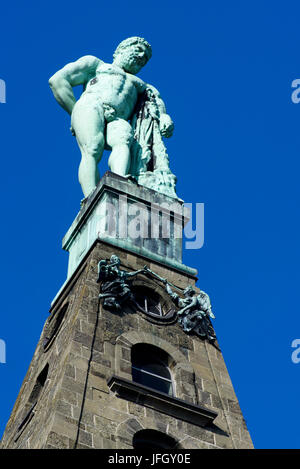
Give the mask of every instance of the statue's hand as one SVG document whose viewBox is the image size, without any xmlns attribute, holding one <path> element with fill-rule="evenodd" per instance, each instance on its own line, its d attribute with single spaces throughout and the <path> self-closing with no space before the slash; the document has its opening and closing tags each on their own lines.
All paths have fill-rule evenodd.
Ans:
<svg viewBox="0 0 300 469">
<path fill-rule="evenodd" d="M 103 103 L 103 106 L 102 104 L 104 111 L 104 116 L 107 122 L 111 122 L 116 119 L 116 110 L 111 106 L 107 104 Z"/>
<path fill-rule="evenodd" d="M 168 114 L 162 114 L 160 117 L 160 131 L 162 136 L 168 138 L 172 136 L 174 128 L 174 125 L 172 120 Z"/>
</svg>

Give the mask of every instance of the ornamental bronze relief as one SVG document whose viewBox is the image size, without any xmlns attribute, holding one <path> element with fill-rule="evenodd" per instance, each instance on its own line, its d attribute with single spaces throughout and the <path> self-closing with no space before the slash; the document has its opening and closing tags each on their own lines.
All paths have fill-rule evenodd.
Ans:
<svg viewBox="0 0 300 469">
<path fill-rule="evenodd" d="M 131 272 L 120 269 L 121 262 L 118 256 L 112 255 L 109 261 L 102 259 L 98 264 L 98 277 L 97 282 L 101 284 L 99 298 L 102 302 L 102 307 L 115 313 L 121 312 L 128 308 L 143 313 L 148 320 L 157 324 L 171 324 L 177 321 L 184 331 L 189 334 L 193 333 L 200 337 L 213 342 L 216 338 L 210 319 L 215 317 L 212 311 L 209 296 L 202 291 L 197 295 L 195 289 L 190 285 L 183 290 L 149 269 L 146 264 L 142 269 Z M 182 294 L 175 293 L 174 289 L 178 290 Z"/>
</svg>

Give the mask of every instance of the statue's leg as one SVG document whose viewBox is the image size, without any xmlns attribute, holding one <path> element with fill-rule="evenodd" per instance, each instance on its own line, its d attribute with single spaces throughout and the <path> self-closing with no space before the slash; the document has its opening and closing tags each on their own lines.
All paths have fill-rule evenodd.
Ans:
<svg viewBox="0 0 300 469">
<path fill-rule="evenodd" d="M 102 157 L 105 142 L 104 137 L 104 128 L 105 124 L 103 110 L 101 104 L 95 99 L 94 95 L 84 95 L 77 102 L 73 108 L 71 124 L 76 136 L 77 141 L 80 149 L 82 157 L 79 169 L 79 181 L 86 198 L 95 187 L 99 181 L 100 177 L 97 165 Z"/>
<path fill-rule="evenodd" d="M 130 148 L 132 140 L 132 134 L 133 134 L 131 125 L 123 119 L 119 119 L 119 118 L 107 124 L 107 141 L 108 145 L 113 149 L 109 158 L 108 164 L 112 172 L 124 176 L 128 175 L 130 164 Z"/>
</svg>

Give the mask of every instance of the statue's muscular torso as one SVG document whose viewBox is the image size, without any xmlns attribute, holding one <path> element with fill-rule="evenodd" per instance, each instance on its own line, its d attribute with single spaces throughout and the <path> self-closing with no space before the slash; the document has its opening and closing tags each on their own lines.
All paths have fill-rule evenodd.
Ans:
<svg viewBox="0 0 300 469">
<path fill-rule="evenodd" d="M 96 100 L 97 100 L 112 107 L 116 112 L 116 117 L 117 117 L 127 120 L 129 119 L 133 111 L 137 101 L 138 94 L 144 91 L 146 84 L 140 79 L 134 75 L 127 73 L 119 67 L 113 64 L 109 64 L 101 62 L 96 69 L 95 77 L 90 80 L 87 84 L 86 89 L 82 96 L 89 94 L 94 94 Z"/>
</svg>

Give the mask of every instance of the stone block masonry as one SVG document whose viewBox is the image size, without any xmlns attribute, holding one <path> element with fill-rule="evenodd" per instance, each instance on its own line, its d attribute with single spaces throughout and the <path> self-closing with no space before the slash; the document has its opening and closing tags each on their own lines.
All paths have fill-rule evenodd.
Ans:
<svg viewBox="0 0 300 469">
<path fill-rule="evenodd" d="M 52 305 L 50 318 L 46 323 L 2 439 L 1 448 L 64 448 L 127 449 L 132 448 L 134 435 L 142 429 L 149 429 L 161 432 L 176 440 L 178 448 L 253 448 L 252 443 L 218 344 L 212 344 L 195 336 L 186 334 L 176 322 L 166 325 L 151 321 L 146 315 L 139 311 L 125 310 L 117 314 L 103 309 L 98 299 L 97 266 L 99 259 L 109 259 L 113 253 L 120 257 L 123 269 L 131 271 L 148 262 L 149 268 L 178 286 L 195 285 L 195 277 L 155 261 L 150 262 L 142 256 L 98 240 L 91 247 Z M 178 407 L 178 416 L 168 414 L 168 407 L 157 409 L 151 400 L 145 402 L 122 398 L 107 385 L 112 376 L 132 382 L 131 351 L 133 346 L 140 343 L 149 344 L 160 348 L 170 357 L 169 366 L 174 384 L 174 402 Z M 217 417 L 207 425 L 188 422 L 189 417 L 181 418 L 183 406 L 180 402 L 191 405 L 191 409 L 203 407 Z M 136 281 L 149 286 L 148 278 L 140 274 Z M 62 308 L 66 309 L 63 317 L 56 321 Z M 45 342 L 45 334 L 52 336 Z"/>
</svg>

